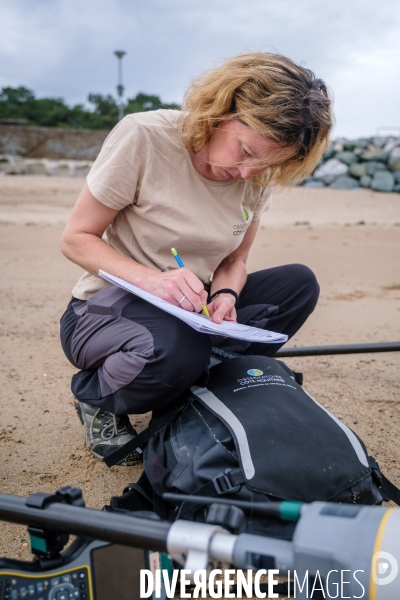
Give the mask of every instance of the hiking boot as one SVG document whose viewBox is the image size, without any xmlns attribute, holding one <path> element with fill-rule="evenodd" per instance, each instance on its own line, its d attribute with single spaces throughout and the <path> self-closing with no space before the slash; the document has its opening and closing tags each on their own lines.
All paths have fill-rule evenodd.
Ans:
<svg viewBox="0 0 400 600">
<path fill-rule="evenodd" d="M 116 415 L 104 410 L 79 401 L 75 399 L 74 404 L 79 418 L 85 429 L 85 443 L 96 458 L 103 460 L 119 448 L 135 437 L 137 433 L 131 424 L 127 415 Z M 123 466 L 131 466 L 142 462 L 141 457 L 135 452 L 130 454 L 117 464 Z"/>
</svg>

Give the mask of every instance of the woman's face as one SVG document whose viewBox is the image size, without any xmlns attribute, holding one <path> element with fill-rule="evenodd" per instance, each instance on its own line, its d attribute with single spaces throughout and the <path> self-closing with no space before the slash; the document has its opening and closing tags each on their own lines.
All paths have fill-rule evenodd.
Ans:
<svg viewBox="0 0 400 600">
<path fill-rule="evenodd" d="M 195 165 L 202 175 L 213 181 L 226 181 L 240 179 L 246 180 L 265 171 L 265 163 L 269 166 L 276 166 L 287 160 L 288 156 L 282 157 L 282 147 L 258 134 L 249 127 L 236 119 L 232 119 L 223 123 L 213 132 L 209 141 L 197 154 L 192 157 Z"/>
</svg>

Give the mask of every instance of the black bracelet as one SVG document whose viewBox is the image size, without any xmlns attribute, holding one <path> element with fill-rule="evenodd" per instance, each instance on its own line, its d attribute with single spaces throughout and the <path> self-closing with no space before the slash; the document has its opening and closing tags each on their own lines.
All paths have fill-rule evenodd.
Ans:
<svg viewBox="0 0 400 600">
<path fill-rule="evenodd" d="M 209 298 L 209 302 L 211 302 L 214 298 L 223 293 L 228 293 L 234 296 L 235 298 L 235 306 L 237 306 L 239 298 L 239 295 L 233 289 L 225 288 L 223 289 L 221 289 L 213 293 Z"/>
</svg>

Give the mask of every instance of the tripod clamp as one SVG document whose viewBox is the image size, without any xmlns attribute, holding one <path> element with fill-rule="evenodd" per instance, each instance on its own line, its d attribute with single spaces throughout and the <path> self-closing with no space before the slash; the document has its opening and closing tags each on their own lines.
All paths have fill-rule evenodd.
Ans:
<svg viewBox="0 0 400 600">
<path fill-rule="evenodd" d="M 62 563 L 62 558 L 60 553 L 68 542 L 69 538 L 69 534 L 60 532 L 50 531 L 40 527 L 29 526 L 28 531 L 30 538 L 31 551 L 36 556 L 40 563 L 42 568 L 52 568 L 57 566 Z M 27 507 L 43 510 L 49 505 L 53 503 L 62 503 L 80 507 L 85 507 L 85 503 L 83 498 L 81 489 L 68 486 L 60 487 L 54 494 L 40 492 L 32 494 L 28 497 L 25 503 Z"/>
<path fill-rule="evenodd" d="M 199 569 L 207 569 L 209 562 L 209 557 L 213 556 L 222 561 L 231 562 L 234 545 L 237 537 L 232 535 L 218 525 L 183 521 L 175 521 L 171 526 L 167 538 L 167 548 L 170 555 L 175 561 L 184 566 L 185 570 L 189 571 L 188 576 L 189 580 L 193 581 L 194 573 Z"/>
</svg>

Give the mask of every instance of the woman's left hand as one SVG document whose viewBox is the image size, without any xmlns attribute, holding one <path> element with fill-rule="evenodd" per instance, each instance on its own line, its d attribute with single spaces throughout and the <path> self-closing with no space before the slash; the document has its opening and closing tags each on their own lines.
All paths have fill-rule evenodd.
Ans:
<svg viewBox="0 0 400 600">
<path fill-rule="evenodd" d="M 208 310 L 213 322 L 220 324 L 224 321 L 236 322 L 237 318 L 236 313 L 235 302 L 235 298 L 230 294 L 223 294 L 223 293 L 219 295 L 207 305 Z"/>
<path fill-rule="evenodd" d="M 241 243 L 238 248 L 224 259 L 215 271 L 212 281 L 211 294 L 223 289 L 233 289 L 239 294 L 246 282 L 247 276 L 246 263 L 248 254 L 255 237 L 259 223 L 256 221 L 249 225 Z M 220 324 L 224 321 L 237 322 L 237 317 L 235 303 L 235 297 L 229 293 L 221 293 L 213 300 L 208 305 L 208 309 L 213 322 Z"/>
</svg>

